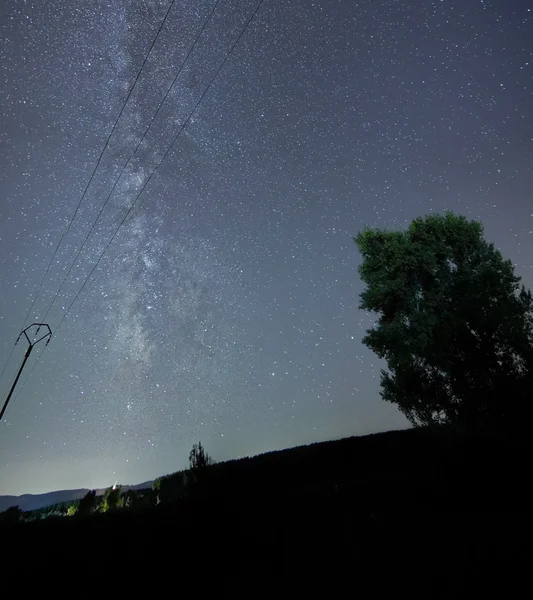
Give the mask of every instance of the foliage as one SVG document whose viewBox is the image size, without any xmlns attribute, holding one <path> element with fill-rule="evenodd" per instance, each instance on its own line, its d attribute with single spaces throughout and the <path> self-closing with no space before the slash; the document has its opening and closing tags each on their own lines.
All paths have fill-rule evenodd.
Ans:
<svg viewBox="0 0 533 600">
<path fill-rule="evenodd" d="M 151 489 L 141 489 L 137 490 L 130 490 L 123 494 L 124 507 L 137 510 L 138 509 L 144 509 L 152 507 L 156 505 L 157 501 L 156 493 Z M 126 497 L 127 499 L 128 504 L 126 504 Z"/>
<path fill-rule="evenodd" d="M 460 423 L 468 426 L 505 420 L 510 421 L 522 418 L 527 408 L 533 376 L 533 301 L 531 293 L 522 286 L 510 260 L 504 260 L 493 244 L 484 241 L 482 224 L 467 221 L 464 217 L 447 213 L 415 219 L 405 232 L 365 229 L 354 239 L 364 259 L 358 270 L 366 287 L 361 296 L 361 308 L 378 314 L 376 325 L 366 333 L 363 342 L 387 362 L 389 372 L 381 371 L 382 398 L 396 404 L 413 424 Z"/>
<path fill-rule="evenodd" d="M 70 505 L 67 511 L 67 516 L 73 516 L 77 514 L 78 512 L 78 506 L 76 503 L 72 503 L 74 504 Z"/>
<path fill-rule="evenodd" d="M 216 463 L 205 450 L 201 442 L 197 444 L 194 444 L 189 455 L 189 462 L 190 466 L 189 470 L 181 471 L 161 477 L 155 480 L 152 485 L 155 495 L 155 504 L 166 503 L 179 499 L 190 498 L 204 491 L 207 484 L 208 474 L 207 467 Z"/>
<path fill-rule="evenodd" d="M 86 516 L 91 514 L 95 511 L 97 502 L 96 499 L 96 491 L 92 490 L 87 493 L 78 503 L 78 514 L 81 516 Z"/>
<path fill-rule="evenodd" d="M 121 486 L 113 486 L 105 490 L 103 500 L 101 506 L 101 511 L 106 512 L 109 510 L 115 510 L 122 507 L 122 501 L 121 494 L 122 490 Z"/>
<path fill-rule="evenodd" d="M 186 475 L 184 471 L 173 473 L 159 478 L 159 486 L 157 489 L 157 503 L 161 502 L 164 503 L 174 500 L 178 498 L 182 498 L 186 496 L 187 489 L 186 482 L 187 484 Z"/>
<path fill-rule="evenodd" d="M 141 494 L 135 490 L 130 489 L 122 493 L 121 498 L 122 507 L 130 509 L 134 508 L 138 505 L 141 498 Z"/>
<path fill-rule="evenodd" d="M 155 502 L 156 505 L 160 503 L 161 499 L 161 477 L 159 477 L 152 482 L 152 490 L 154 494 Z"/>
<path fill-rule="evenodd" d="M 23 520 L 24 513 L 23 512 L 18 505 L 16 506 L 12 506 L 7 509 L 0 514 L 0 524 L 12 524 L 17 523 Z"/>
<path fill-rule="evenodd" d="M 197 443 L 199 444 L 194 444 L 190 452 L 189 457 L 189 461 L 191 470 L 197 471 L 215 463 L 205 450 L 201 442 Z"/>
<path fill-rule="evenodd" d="M 25 520 L 41 520 L 46 519 L 52 517 L 62 517 L 66 516 L 69 508 L 72 504 L 72 501 L 64 501 L 58 503 L 29 511 Z"/>
</svg>

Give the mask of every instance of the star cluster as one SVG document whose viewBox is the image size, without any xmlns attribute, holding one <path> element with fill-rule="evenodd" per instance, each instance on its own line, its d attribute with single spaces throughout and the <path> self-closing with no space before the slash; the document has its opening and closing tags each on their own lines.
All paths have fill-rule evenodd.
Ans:
<svg viewBox="0 0 533 600">
<path fill-rule="evenodd" d="M 0 368 L 7 359 L 37 291 L 31 321 L 42 319 L 119 175 L 123 174 L 46 317 L 55 334 L 49 348 L 36 347 L 0 429 L 0 494 L 140 482 L 184 467 L 192 444 L 200 439 L 214 459 L 221 460 L 304 443 L 408 426 L 402 414 L 379 399 L 379 360 L 360 343 L 373 318 L 359 310 L 359 256 L 351 238 L 364 226 L 403 228 L 416 216 L 451 209 L 484 223 L 486 236 L 514 262 L 526 285 L 533 288 L 533 114 L 532 41 L 533 11 L 525 0 L 308 1 L 265 0 L 166 158 L 161 160 L 258 4 L 253 0 L 221 0 L 139 147 L 135 150 L 216 1 L 176 0 L 132 92 L 85 197 L 40 289 L 39 285 L 56 246 L 68 226 L 110 132 L 168 8 L 171 0 L 11 1 L 0 13 Z M 145 184 L 143 193 L 58 330 L 57 326 L 122 219 Z M 25 352 L 19 343 L 0 382 L 5 395 Z"/>
</svg>

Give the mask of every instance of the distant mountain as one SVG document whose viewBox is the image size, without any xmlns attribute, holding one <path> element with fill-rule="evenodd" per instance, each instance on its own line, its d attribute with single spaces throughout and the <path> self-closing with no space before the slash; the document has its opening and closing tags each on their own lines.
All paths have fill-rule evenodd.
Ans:
<svg viewBox="0 0 533 600">
<path fill-rule="evenodd" d="M 0 496 L 0 511 L 3 511 L 12 506 L 18 505 L 22 510 L 27 511 L 33 510 L 62 502 L 70 501 L 82 498 L 89 490 L 85 489 L 79 489 L 75 490 L 62 490 L 41 494 L 34 495 L 30 494 L 26 494 L 19 496 Z"/>
<path fill-rule="evenodd" d="M 61 490 L 40 494 L 26 494 L 19 496 L 0 496 L 0 512 L 1 512 L 12 506 L 18 505 L 24 511 L 30 511 L 63 502 L 72 501 L 79 499 L 86 495 L 89 489 L 77 489 L 75 490 Z M 127 485 L 121 486 L 124 491 L 131 489 L 136 490 L 150 488 L 152 484 L 152 480 L 138 484 L 129 486 Z M 105 488 L 96 490 L 97 495 L 103 495 Z"/>
</svg>

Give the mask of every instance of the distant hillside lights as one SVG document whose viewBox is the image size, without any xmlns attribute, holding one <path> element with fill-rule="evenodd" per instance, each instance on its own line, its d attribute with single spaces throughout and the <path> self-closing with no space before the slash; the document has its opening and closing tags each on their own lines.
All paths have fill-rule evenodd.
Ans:
<svg viewBox="0 0 533 600">
<path fill-rule="evenodd" d="M 151 508 L 157 506 L 161 501 L 166 502 L 181 498 L 195 496 L 202 489 L 205 482 L 206 470 L 214 461 L 200 442 L 193 445 L 189 457 L 189 469 L 156 479 L 150 488 L 136 489 L 124 489 L 118 482 L 106 489 L 102 495 L 96 496 L 96 490 L 89 491 L 81 499 L 73 501 L 69 500 L 42 508 L 25 512 L 18 507 L 13 506 L 0 514 L 0 523 L 9 523 L 40 520 L 52 517 L 73 517 L 80 518 L 98 514 L 122 510 Z"/>
</svg>

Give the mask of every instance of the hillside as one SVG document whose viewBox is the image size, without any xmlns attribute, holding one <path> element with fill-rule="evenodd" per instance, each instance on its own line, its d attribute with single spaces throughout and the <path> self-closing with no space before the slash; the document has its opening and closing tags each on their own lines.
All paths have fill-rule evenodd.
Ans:
<svg viewBox="0 0 533 600">
<path fill-rule="evenodd" d="M 25 494 L 18 496 L 14 496 L 10 495 L 0 496 L 0 511 L 3 511 L 12 506 L 17 506 L 24 511 L 29 511 L 64 502 L 71 501 L 82 498 L 89 490 L 87 489 L 76 489 L 74 490 L 61 490 L 40 494 Z"/>
<path fill-rule="evenodd" d="M 371 482 L 373 489 L 378 489 L 382 483 L 401 485 L 406 488 L 402 502 L 420 487 L 437 502 L 445 500 L 444 489 L 448 495 L 456 485 L 470 490 L 469 499 L 482 492 L 483 487 L 496 477 L 501 481 L 510 477 L 529 456 L 529 441 L 518 437 L 505 437 L 501 434 L 484 432 L 472 438 L 448 428 L 419 428 L 379 433 L 311 444 L 218 463 L 209 468 L 209 486 L 211 493 L 234 493 L 244 488 L 269 493 L 284 488 L 350 485 L 366 488 Z M 25 511 L 82 498 L 89 490 L 84 488 L 77 490 L 61 490 L 38 495 L 0 496 L 0 511 L 16 504 Z M 180 499 L 184 471 L 161 477 L 166 501 Z M 122 486 L 123 491 L 151 488 L 152 481 Z M 501 488 L 490 493 L 490 502 L 496 501 L 495 493 L 502 495 L 500 502 L 510 499 L 509 491 Z M 514 505 L 526 497 L 512 499 Z M 103 488 L 95 490 L 98 496 L 104 493 Z M 508 463 L 511 453 L 513 457 L 512 463 Z"/>
<path fill-rule="evenodd" d="M 162 479 L 160 504 L 151 508 L 110 512 L 85 518 L 57 518 L 2 527 L 2 538 L 11 550 L 11 574 L 21 567 L 17 560 L 27 549 L 52 544 L 55 550 L 39 558 L 39 566 L 55 565 L 58 556 L 70 576 L 114 579 L 119 572 L 121 589 L 136 589 L 134 572 L 146 583 L 175 572 L 180 590 L 233 594 L 236 590 L 286 593 L 302 594 L 304 589 L 324 585 L 328 595 L 354 589 L 382 597 L 405 592 L 431 598 L 479 597 L 492 591 L 512 595 L 533 554 L 533 515 L 527 474 L 532 450 L 528 439 L 485 432 L 469 436 L 446 429 L 427 430 L 421 429 L 385 433 L 316 444 L 213 465 L 192 489 L 184 485 L 182 472 Z M 91 566 L 102 551 L 107 560 L 98 561 L 98 570 Z"/>
</svg>

